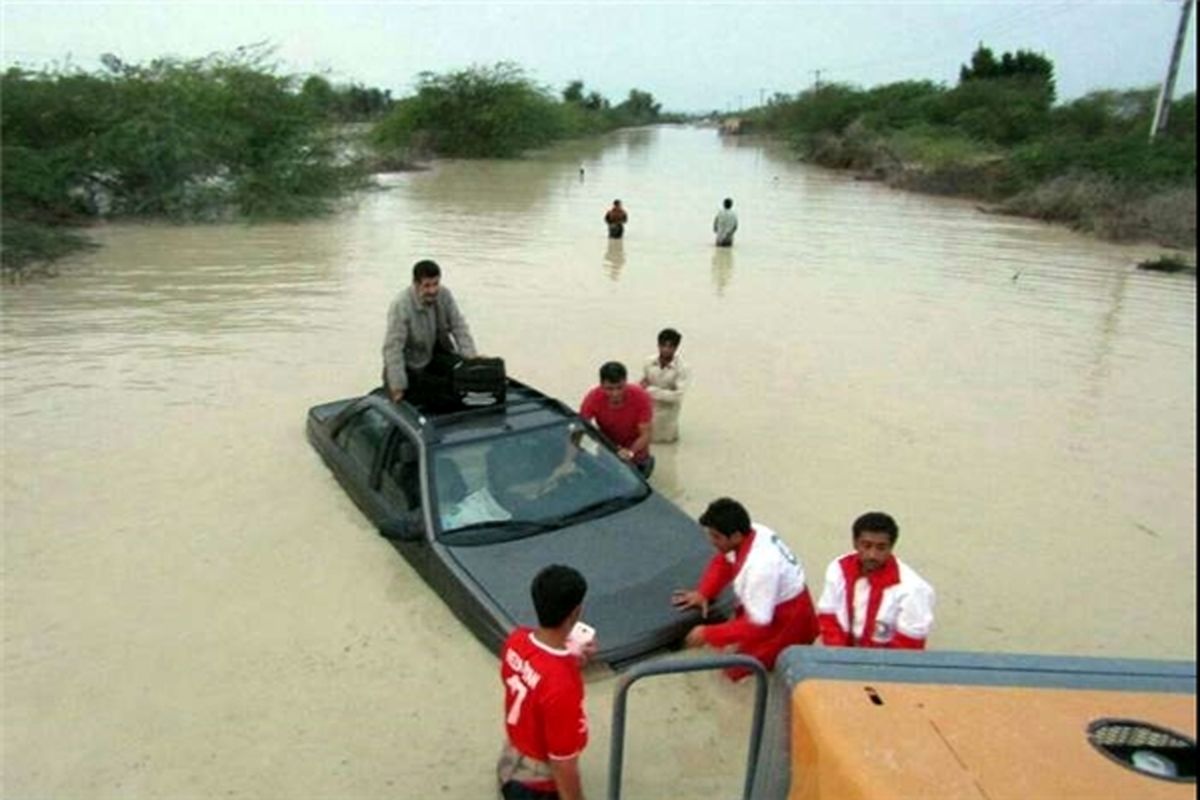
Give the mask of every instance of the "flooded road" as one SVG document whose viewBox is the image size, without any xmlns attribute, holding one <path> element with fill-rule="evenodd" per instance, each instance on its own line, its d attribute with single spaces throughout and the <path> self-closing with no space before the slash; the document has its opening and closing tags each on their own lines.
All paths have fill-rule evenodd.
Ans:
<svg viewBox="0 0 1200 800">
<path fill-rule="evenodd" d="M 694 515 L 717 495 L 733 495 L 792 544 L 818 593 L 826 563 L 849 548 L 849 522 L 868 508 L 890 511 L 902 526 L 898 549 L 939 591 L 934 648 L 1195 659 L 1196 615 L 1196 280 L 1138 272 L 1133 265 L 1156 248 L 1112 246 L 1029 221 L 982 215 L 969 203 L 911 195 L 797 164 L 775 146 L 722 140 L 711 130 L 669 127 L 631 131 L 562 147 L 520 162 L 446 162 L 429 171 L 392 176 L 338 217 L 296 225 L 189 227 L 114 225 L 95 231 L 102 248 L 62 264 L 58 278 L 3 288 L 3 795 L 12 797 L 165 798 L 249 797 L 488 798 L 502 726 L 497 664 L 354 507 L 303 437 L 309 405 L 361 393 L 377 384 L 386 309 L 419 257 L 439 260 L 484 353 L 505 356 L 510 373 L 574 405 L 609 358 L 639 368 L 661 326 L 678 327 L 695 379 L 681 417 L 681 442 L 659 448 L 654 484 Z M 730 797 L 740 785 L 751 688 L 697 675 L 638 685 L 631 708 L 626 797 Z M 613 678 L 598 670 L 588 677 L 592 740 L 582 762 L 588 796 L 604 796 Z M 710 221 L 726 195 L 742 219 L 734 249 L 712 247 Z M 600 217 L 615 197 L 629 209 L 625 240 L 609 243 Z"/>
</svg>

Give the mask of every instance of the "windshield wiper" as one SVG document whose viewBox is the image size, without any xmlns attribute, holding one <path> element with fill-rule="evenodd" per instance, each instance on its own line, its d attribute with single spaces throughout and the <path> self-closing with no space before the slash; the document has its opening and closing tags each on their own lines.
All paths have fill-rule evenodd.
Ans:
<svg viewBox="0 0 1200 800">
<path fill-rule="evenodd" d="M 509 520 L 493 520 L 474 523 L 444 531 L 444 536 L 453 536 L 461 533 L 485 531 L 500 531 L 520 533 L 538 533 L 548 531 L 560 527 L 560 523 L 556 521 L 541 522 L 532 520 L 511 519 Z"/>
<path fill-rule="evenodd" d="M 623 495 L 598 501 L 583 507 L 571 513 L 557 518 L 558 524 L 570 524 L 584 520 L 601 516 L 626 508 L 639 502 L 644 499 L 646 495 Z"/>
</svg>

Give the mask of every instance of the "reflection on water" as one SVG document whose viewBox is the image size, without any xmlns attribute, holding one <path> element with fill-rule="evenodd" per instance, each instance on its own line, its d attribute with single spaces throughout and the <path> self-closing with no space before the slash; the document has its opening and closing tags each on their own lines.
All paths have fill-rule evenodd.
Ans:
<svg viewBox="0 0 1200 800">
<path fill-rule="evenodd" d="M 723 294 L 732 278 L 734 261 L 733 248 L 729 247 L 714 247 L 711 262 L 713 284 L 718 295 Z"/>
<path fill-rule="evenodd" d="M 514 162 L 452 161 L 394 176 L 339 216 L 297 225 L 200 227 L 113 225 L 97 231 L 105 247 L 62 264 L 60 277 L 0 290 L 3 451 L 5 788 L 11 796 L 406 796 L 406 787 L 436 785 L 448 798 L 489 795 L 498 728 L 495 660 L 357 511 L 303 438 L 310 405 L 363 392 L 377 384 L 386 309 L 419 257 L 439 261 L 482 351 L 504 357 L 511 374 L 576 405 L 606 359 L 637 365 L 664 324 L 680 329 L 693 377 L 679 443 L 658 448 L 654 484 L 694 516 L 714 497 L 731 494 L 790 542 L 816 591 L 826 564 L 849 547 L 849 520 L 870 507 L 893 512 L 905 532 L 898 549 L 939 591 L 934 648 L 1195 658 L 1196 315 L 1194 278 L 1140 273 L 1132 266 L 1155 249 L 1111 246 L 1033 222 L 979 214 L 970 203 L 910 195 L 799 164 L 783 147 L 670 125 L 567 144 Z M 693 796 L 681 784 L 736 795 L 742 750 L 720 746 L 748 716 L 748 689 L 695 675 L 639 696 L 649 720 L 671 720 L 673 735 L 647 738 L 629 780 L 648 796 Z M 588 688 L 594 736 L 582 764 L 589 793 L 603 795 L 613 676 L 594 670 Z M 723 196 L 735 197 L 743 228 L 733 249 L 712 246 L 711 215 Z M 608 240 L 600 216 L 616 196 L 632 209 L 626 240 Z"/>
<path fill-rule="evenodd" d="M 613 239 L 609 238 L 603 260 L 604 269 L 610 278 L 615 281 L 619 279 L 621 270 L 625 263 L 624 246 L 623 239 Z"/>
<path fill-rule="evenodd" d="M 660 131 L 659 127 L 643 127 L 626 130 L 621 133 L 621 139 L 624 146 L 625 156 L 635 163 L 643 161 L 651 156 L 651 145 L 656 142 Z"/>
</svg>

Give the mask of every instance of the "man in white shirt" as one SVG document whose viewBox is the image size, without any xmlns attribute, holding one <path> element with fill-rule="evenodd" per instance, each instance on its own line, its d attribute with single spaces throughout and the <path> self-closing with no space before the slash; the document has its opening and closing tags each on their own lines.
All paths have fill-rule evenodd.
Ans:
<svg viewBox="0 0 1200 800">
<path fill-rule="evenodd" d="M 733 202 L 731 198 L 724 198 L 722 209 L 716 215 L 713 222 L 713 231 L 716 236 L 716 246 L 721 247 L 730 247 L 733 243 L 733 237 L 738 227 L 738 220 L 736 215 L 732 210 Z"/>
<path fill-rule="evenodd" d="M 652 431 L 652 442 L 661 443 L 675 442 L 678 438 L 678 420 L 684 395 L 690 381 L 690 372 L 676 352 L 681 342 L 681 334 L 673 328 L 665 328 L 657 335 L 658 353 L 646 359 L 641 385 L 650 395 L 654 402 L 654 423 Z"/>
<path fill-rule="evenodd" d="M 867 647 L 902 649 L 923 649 L 933 625 L 933 611 L 936 597 L 932 586 L 891 553 L 899 536 L 899 527 L 892 517 L 882 512 L 867 512 L 854 521 L 852 528 L 854 551 L 835 559 L 827 568 L 824 588 L 818 604 L 818 616 L 823 644 L 830 646 Z"/>
</svg>

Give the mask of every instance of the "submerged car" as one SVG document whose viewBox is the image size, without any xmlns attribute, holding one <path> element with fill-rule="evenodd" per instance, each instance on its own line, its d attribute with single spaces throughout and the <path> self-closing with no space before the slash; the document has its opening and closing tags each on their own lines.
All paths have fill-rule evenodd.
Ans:
<svg viewBox="0 0 1200 800">
<path fill-rule="evenodd" d="M 320 404 L 308 410 L 308 438 L 354 501 L 477 638 L 496 653 L 515 625 L 537 625 L 529 589 L 532 577 L 545 565 L 557 563 L 576 567 L 589 581 L 583 616 L 597 631 L 598 659 L 616 666 L 676 645 L 699 618 L 694 610 L 681 613 L 669 603 L 672 590 L 693 587 L 714 552 L 694 520 L 648 485 L 635 469 L 618 458 L 612 444 L 565 404 L 511 378 L 501 398 L 443 413 L 427 413 L 405 402 L 393 403 L 380 389 L 361 397 Z M 728 592 L 715 607 L 718 616 L 730 610 Z"/>
</svg>

